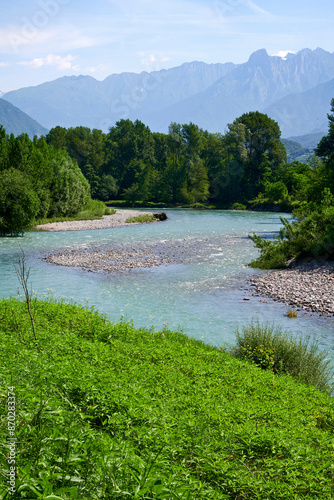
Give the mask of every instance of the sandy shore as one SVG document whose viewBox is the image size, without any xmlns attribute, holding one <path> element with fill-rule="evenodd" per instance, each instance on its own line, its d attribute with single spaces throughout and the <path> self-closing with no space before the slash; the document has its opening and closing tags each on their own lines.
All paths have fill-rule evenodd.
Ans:
<svg viewBox="0 0 334 500">
<path fill-rule="evenodd" d="M 141 215 L 153 214 L 149 212 L 145 212 L 136 210 L 131 210 L 117 209 L 115 215 L 108 215 L 104 216 L 100 219 L 80 221 L 69 221 L 44 224 L 35 226 L 35 229 L 49 231 L 74 231 L 85 230 L 106 229 L 137 224 L 139 223 L 126 223 L 126 221 L 129 217 L 133 217 Z"/>
<path fill-rule="evenodd" d="M 315 262 L 309 262 L 292 267 L 287 269 L 271 271 L 265 274 L 253 277 L 249 280 L 249 284 L 253 287 L 253 294 L 258 295 L 263 295 L 287 304 L 298 310 L 310 311 L 324 315 L 334 316 L 334 265 L 326 265 Z"/>
</svg>

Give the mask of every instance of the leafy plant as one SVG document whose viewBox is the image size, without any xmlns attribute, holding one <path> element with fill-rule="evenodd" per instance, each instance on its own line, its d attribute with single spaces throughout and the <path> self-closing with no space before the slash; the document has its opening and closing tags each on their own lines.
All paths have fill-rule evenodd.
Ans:
<svg viewBox="0 0 334 500">
<path fill-rule="evenodd" d="M 296 311 L 289 309 L 288 309 L 287 313 L 287 317 L 291 318 L 295 318 L 299 316 L 298 315 L 297 311 Z"/>
<path fill-rule="evenodd" d="M 236 333 L 237 345 L 233 353 L 238 357 L 245 358 L 255 362 L 259 366 L 269 368 L 275 373 L 280 374 L 287 373 L 300 381 L 317 386 L 321 390 L 330 390 L 332 375 L 327 352 L 319 351 L 317 342 L 314 340 L 300 338 L 294 338 L 280 327 L 268 324 L 262 325 L 258 322 L 252 323 L 243 327 L 241 333 L 238 329 Z"/>
<path fill-rule="evenodd" d="M 275 376 L 269 369 L 262 370 L 219 349 L 168 329 L 166 321 L 162 332 L 135 328 L 129 322 L 111 323 L 94 309 L 48 298 L 37 302 L 35 322 L 40 347 L 38 351 L 20 342 L 16 334 L 16 322 L 23 330 L 29 324 L 25 303 L 15 299 L 0 300 L 0 385 L 0 440 L 5 443 L 7 435 L 7 407 L 6 388 L 14 386 L 16 397 L 17 446 L 15 495 L 9 495 L 7 481 L 8 464 L 6 447 L 1 452 L 0 495 L 4 500 L 49 498 L 95 500 L 131 498 L 143 499 L 225 499 L 229 498 L 262 499 L 330 498 L 332 491 L 332 437 L 334 417 L 333 398 L 314 387 L 301 384 L 288 375 Z M 276 357 L 279 344 L 265 343 L 262 335 L 259 349 L 253 349 L 261 363 L 266 360 L 266 345 L 271 345 Z"/>
<path fill-rule="evenodd" d="M 155 217 L 151 214 L 143 214 L 141 215 L 130 217 L 126 219 L 126 223 L 147 223 L 151 222 L 155 220 Z"/>
</svg>

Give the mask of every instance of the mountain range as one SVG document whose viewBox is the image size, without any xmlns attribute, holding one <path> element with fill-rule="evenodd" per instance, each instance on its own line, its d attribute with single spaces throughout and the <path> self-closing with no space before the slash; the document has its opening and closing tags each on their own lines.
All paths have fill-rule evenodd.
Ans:
<svg viewBox="0 0 334 500">
<path fill-rule="evenodd" d="M 37 122 L 25 113 L 19 109 L 3 99 L 0 99 L 0 123 L 5 129 L 7 134 L 14 134 L 15 136 L 19 135 L 24 132 L 28 134 L 32 139 L 35 135 L 39 136 L 48 134 L 48 130 L 42 126 Z"/>
<path fill-rule="evenodd" d="M 319 48 L 315 50 L 304 49 L 295 54 L 289 52 L 286 57 L 271 56 L 262 48 L 251 55 L 248 61 L 242 64 L 225 63 L 209 64 L 194 61 L 171 69 L 152 72 L 112 74 L 101 82 L 90 76 L 77 76 L 65 77 L 33 87 L 24 88 L 6 93 L 2 98 L 20 109 L 49 129 L 57 125 L 68 127 L 81 125 L 106 131 L 122 118 L 139 119 L 155 131 L 167 132 L 170 122 L 185 123 L 193 122 L 211 132 L 224 132 L 227 125 L 243 113 L 256 110 L 266 113 L 280 124 L 283 137 L 322 133 L 326 133 L 331 100 L 334 96 L 334 54 Z"/>
</svg>

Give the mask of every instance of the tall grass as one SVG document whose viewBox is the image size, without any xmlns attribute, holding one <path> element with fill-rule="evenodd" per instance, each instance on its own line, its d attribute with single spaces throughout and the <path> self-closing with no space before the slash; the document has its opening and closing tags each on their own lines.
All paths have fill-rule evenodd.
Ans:
<svg viewBox="0 0 334 500">
<path fill-rule="evenodd" d="M 295 338 L 287 332 L 283 331 L 281 327 L 268 324 L 262 325 L 258 322 L 253 322 L 249 325 L 244 325 L 240 333 L 238 329 L 236 333 L 237 345 L 235 351 L 236 356 L 249 359 L 262 368 L 270 368 L 273 372 L 278 374 L 287 373 L 293 377 L 304 383 L 313 385 L 324 391 L 329 391 L 331 388 L 331 376 L 330 361 L 328 358 L 328 353 L 319 350 L 318 345 L 315 339 L 299 337 Z"/>
<path fill-rule="evenodd" d="M 153 221 L 157 219 L 151 214 L 141 214 L 141 215 L 130 217 L 127 220 L 126 218 L 126 223 L 148 223 Z"/>
<path fill-rule="evenodd" d="M 107 207 L 104 202 L 97 200 L 90 200 L 82 209 L 82 210 L 73 216 L 59 217 L 55 217 L 39 219 L 34 222 L 35 225 L 45 224 L 55 222 L 73 221 L 82 220 L 88 220 L 99 219 L 106 215 L 112 215 L 116 213 L 116 210 L 111 208 Z"/>
</svg>

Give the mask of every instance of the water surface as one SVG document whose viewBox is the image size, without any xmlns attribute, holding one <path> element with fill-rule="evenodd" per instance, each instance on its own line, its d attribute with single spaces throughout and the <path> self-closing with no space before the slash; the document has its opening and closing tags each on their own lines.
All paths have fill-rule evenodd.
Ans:
<svg viewBox="0 0 334 500">
<path fill-rule="evenodd" d="M 51 292 L 60 298 L 93 305 L 106 314 L 111 321 L 118 321 L 121 317 L 133 321 L 135 326 L 160 329 L 167 323 L 170 329 L 182 329 L 184 333 L 215 345 L 233 343 L 236 328 L 252 320 L 274 321 L 295 334 L 316 335 L 321 346 L 334 351 L 334 318 L 326 319 L 320 316 L 300 313 L 297 319 L 286 318 L 287 306 L 262 297 L 253 297 L 247 289 L 246 280 L 252 274 L 261 272 L 246 266 L 258 253 L 248 235 L 254 233 L 270 238 L 282 227 L 278 213 L 186 210 L 165 210 L 169 218 L 164 222 L 102 230 L 61 232 L 31 232 L 20 238 L 0 238 L 0 296 L 17 296 L 18 283 L 14 268 L 22 248 L 25 252 L 27 265 L 31 268 L 30 279 L 33 288 L 40 298 Z M 160 242 L 162 246 L 167 241 L 179 243 L 185 258 L 183 263 L 113 274 L 93 273 L 76 268 L 61 267 L 42 261 L 46 254 L 67 249 L 89 249 L 100 245 L 105 248 L 122 245 L 135 248 L 143 244 Z"/>
</svg>

